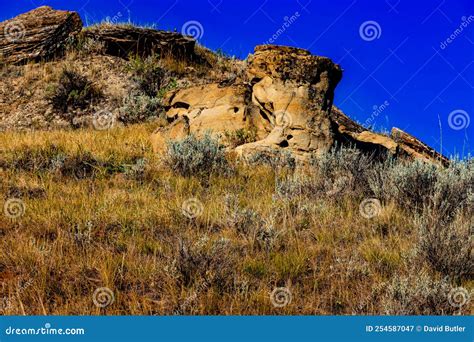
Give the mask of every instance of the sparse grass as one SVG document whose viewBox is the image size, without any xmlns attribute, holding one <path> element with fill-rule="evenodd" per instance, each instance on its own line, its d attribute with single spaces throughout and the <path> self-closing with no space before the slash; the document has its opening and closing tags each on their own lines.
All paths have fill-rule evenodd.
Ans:
<svg viewBox="0 0 474 342">
<path fill-rule="evenodd" d="M 213 171 L 205 183 L 191 172 L 181 176 L 152 152 L 147 141 L 156 124 L 142 124 L 101 132 L 89 130 L 18 133 L 1 133 L 0 138 L 0 185 L 2 206 L 9 197 L 21 198 L 25 205 L 25 214 L 15 220 L 0 214 L 0 305 L 2 314 L 107 314 L 111 315 L 128 314 L 378 314 L 393 313 L 472 314 L 470 305 L 454 309 L 446 299 L 452 286 L 462 286 L 471 291 L 474 285 L 470 278 L 446 279 L 441 269 L 417 251 L 421 243 L 419 227 L 408 208 L 393 202 L 385 204 L 378 216 L 368 219 L 361 216 L 359 210 L 361 191 L 343 191 L 335 202 L 331 194 L 323 196 L 303 191 L 292 197 L 284 191 L 275 196 L 278 182 L 302 172 L 311 175 L 315 168 L 277 173 L 265 165 L 235 164 L 236 172 L 224 175 Z M 91 298 L 98 287 L 109 287 L 116 298 L 113 304 L 103 309 L 96 307 Z M 270 295 L 273 289 L 284 286 L 292 292 L 292 303 L 278 309 L 271 304 Z M 183 214 L 183 204 L 191 198 L 202 204 L 202 211 L 192 219 Z M 413 278 L 414 270 L 423 269 L 423 279 Z M 81 172 L 87 164 L 94 172 Z"/>
</svg>

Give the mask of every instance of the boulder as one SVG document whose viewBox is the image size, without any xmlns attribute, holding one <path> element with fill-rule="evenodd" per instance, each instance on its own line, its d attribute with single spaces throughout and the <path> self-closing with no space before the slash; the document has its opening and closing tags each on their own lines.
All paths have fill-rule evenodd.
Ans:
<svg viewBox="0 0 474 342">
<path fill-rule="evenodd" d="M 329 115 L 332 105 L 335 88 L 343 75 L 340 67 L 327 58 L 310 55 L 309 51 L 295 48 L 269 45 L 256 47 L 254 55 L 249 57 L 247 75 L 253 85 L 252 92 L 252 101 L 260 110 L 263 116 L 269 123 L 272 129 L 268 136 L 264 139 L 237 147 L 236 152 L 242 156 L 254 154 L 259 151 L 268 151 L 274 149 L 287 149 L 296 157 L 301 160 L 307 160 L 311 155 L 322 153 L 330 149 L 334 142 Z"/>
<path fill-rule="evenodd" d="M 0 58 L 4 63 L 13 64 L 18 64 L 33 60 L 35 61 L 51 59 L 63 53 L 67 42 L 81 31 L 83 25 L 79 15 L 75 12 L 54 10 L 50 7 L 44 6 L 20 15 L 12 19 L 0 23 Z"/>
<path fill-rule="evenodd" d="M 106 54 L 123 58 L 127 58 L 131 55 L 137 55 L 143 58 L 153 54 L 156 54 L 162 57 L 170 57 L 189 60 L 198 59 L 194 52 L 195 40 L 186 37 L 179 33 L 158 30 L 147 28 L 141 28 L 124 24 L 114 25 L 106 23 L 85 29 L 83 33 L 84 37 L 93 39 L 104 44 Z"/>
</svg>

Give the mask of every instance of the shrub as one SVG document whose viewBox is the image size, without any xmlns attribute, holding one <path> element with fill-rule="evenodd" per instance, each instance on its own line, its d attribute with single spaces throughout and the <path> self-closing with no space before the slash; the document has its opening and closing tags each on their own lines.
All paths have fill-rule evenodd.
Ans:
<svg viewBox="0 0 474 342">
<path fill-rule="evenodd" d="M 395 315 L 446 315 L 453 314 L 458 310 L 448 302 L 448 296 L 451 289 L 449 282 L 445 279 L 439 280 L 434 280 L 425 273 L 419 273 L 415 271 L 409 277 L 394 277 L 392 282 L 388 286 L 386 294 L 382 301 L 383 306 L 386 314 Z"/>
<path fill-rule="evenodd" d="M 202 139 L 198 139 L 192 134 L 179 141 L 172 141 L 168 142 L 167 151 L 165 157 L 165 163 L 174 171 L 183 176 L 187 176 L 196 175 L 201 176 L 219 172 L 226 175 L 230 170 L 230 166 L 225 156 L 225 151 L 222 145 L 207 132 Z"/>
<path fill-rule="evenodd" d="M 200 280 L 204 280 L 209 286 L 215 285 L 219 290 L 223 290 L 232 284 L 235 271 L 236 255 L 231 253 L 232 249 L 228 240 L 224 239 L 217 240 L 211 243 L 207 237 L 205 237 L 193 243 L 187 240 L 181 240 L 179 244 L 179 250 L 175 265 L 179 275 L 179 280 L 183 285 L 188 286 Z"/>
<path fill-rule="evenodd" d="M 165 76 L 166 76 L 165 71 L 160 65 L 159 59 L 155 56 L 151 56 L 145 59 L 143 59 L 138 56 L 131 56 L 128 65 L 128 70 L 133 73 L 133 80 L 137 85 L 140 91 L 145 95 L 149 97 L 156 97 L 163 85 Z"/>
<path fill-rule="evenodd" d="M 356 149 L 351 147 L 340 147 L 336 147 L 318 157 L 313 158 L 312 162 L 319 179 L 325 182 L 324 187 L 327 192 L 336 191 L 342 186 L 346 192 L 352 191 L 364 194 L 369 192 L 369 171 L 375 163 L 373 155 L 367 155 Z"/>
<path fill-rule="evenodd" d="M 234 148 L 238 146 L 256 141 L 256 132 L 255 128 L 240 128 L 240 129 L 233 131 L 226 131 L 224 135 L 224 137 L 226 141 L 229 145 L 230 147 Z"/>
<path fill-rule="evenodd" d="M 49 100 L 55 109 L 59 110 L 65 113 L 71 108 L 76 109 L 84 109 L 91 105 L 92 102 L 102 96 L 101 92 L 97 89 L 94 86 L 87 78 L 70 69 L 64 69 L 61 74 L 58 83 L 52 91 L 53 93 L 49 98 Z"/>
<path fill-rule="evenodd" d="M 272 169 L 277 170 L 285 169 L 294 170 L 296 167 L 296 160 L 293 156 L 289 151 L 270 150 L 266 151 L 261 151 L 257 152 L 250 156 L 248 160 L 249 163 L 253 164 L 270 166 Z"/>
<path fill-rule="evenodd" d="M 258 226 L 262 225 L 262 219 L 260 215 L 255 211 L 251 209 L 247 208 L 240 208 L 238 197 L 232 194 L 230 194 L 225 196 L 225 212 L 226 224 L 227 224 L 245 237 L 247 237 L 253 233 Z"/>
<path fill-rule="evenodd" d="M 425 215 L 418 223 L 419 240 L 417 246 L 418 253 L 428 261 L 434 269 L 445 275 L 455 278 L 468 277 L 472 278 L 474 275 L 474 260 L 472 257 L 472 230 L 474 226 L 474 219 L 470 215 L 468 219 L 459 215 L 454 221 L 447 223 L 440 220 L 431 218 L 429 215 Z"/>
<path fill-rule="evenodd" d="M 139 95 L 137 96 L 131 96 L 126 99 L 124 105 L 120 109 L 118 118 L 121 122 L 129 124 L 138 123 L 152 119 L 158 117 L 162 112 L 162 108 L 160 100 L 158 98 L 150 97 L 146 95 Z"/>
<path fill-rule="evenodd" d="M 459 213 L 464 212 L 472 216 L 474 208 L 474 164 L 464 161 L 453 161 L 448 168 L 439 170 L 438 175 L 428 207 L 429 211 L 440 219 L 448 223 Z"/>
<path fill-rule="evenodd" d="M 394 201 L 401 206 L 415 210 L 419 213 L 426 209 L 425 213 L 447 222 L 453 219 L 456 213 L 464 209 L 472 208 L 470 199 L 474 189 L 474 167 L 468 162 L 452 162 L 450 166 L 446 168 L 420 161 L 407 162 L 401 161 L 387 163 L 372 170 L 369 177 L 369 185 L 375 195 L 388 201 Z"/>
<path fill-rule="evenodd" d="M 433 193 L 439 172 L 438 167 L 434 165 L 420 161 L 415 161 L 411 162 L 396 162 L 389 165 L 384 169 L 375 170 L 372 174 L 369 181 L 371 189 L 377 196 L 386 200 L 395 200 L 399 205 L 413 209 L 422 209 L 423 206 Z"/>
</svg>

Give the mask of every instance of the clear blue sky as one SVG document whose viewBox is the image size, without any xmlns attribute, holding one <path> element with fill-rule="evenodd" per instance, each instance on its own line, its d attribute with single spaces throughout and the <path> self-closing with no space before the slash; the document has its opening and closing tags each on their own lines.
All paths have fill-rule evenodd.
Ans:
<svg viewBox="0 0 474 342">
<path fill-rule="evenodd" d="M 468 0 L 240 0 L 113 0 L 107 1 L 89 0 L 25 0 L 5 1 L 0 2 L 0 21 L 41 5 L 50 5 L 56 9 L 78 10 L 85 23 L 91 24 L 107 18 L 157 26 L 161 29 L 180 31 L 188 21 L 198 21 L 202 27 L 200 42 L 213 49 L 221 48 L 224 52 L 244 58 L 252 51 L 254 46 L 267 41 L 275 35 L 275 44 L 290 45 L 309 49 L 313 54 L 328 56 L 344 68 L 344 76 L 336 91 L 335 104 L 361 123 L 372 122 L 376 129 L 400 127 L 441 151 L 440 124 L 442 128 L 442 150 L 445 155 L 474 153 L 474 0 Z M 284 26 L 285 18 L 292 22 Z"/>
</svg>

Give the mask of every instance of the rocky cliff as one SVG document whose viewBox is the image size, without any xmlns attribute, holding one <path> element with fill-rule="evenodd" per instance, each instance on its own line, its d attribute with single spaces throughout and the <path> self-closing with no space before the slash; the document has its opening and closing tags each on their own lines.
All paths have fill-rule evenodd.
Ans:
<svg viewBox="0 0 474 342">
<path fill-rule="evenodd" d="M 367 152 L 404 158 L 415 158 L 447 164 L 447 159 L 409 134 L 395 128 L 390 136 L 375 133 L 357 124 L 333 105 L 334 93 L 342 75 L 341 67 L 325 57 L 314 56 L 308 51 L 296 48 L 270 45 L 257 46 L 245 62 L 219 55 L 197 45 L 195 41 L 178 33 L 120 25 L 105 24 L 83 29 L 78 13 L 54 10 L 49 7 L 41 7 L 0 24 L 0 48 L 2 67 L 0 90 L 0 129 L 40 129 L 84 127 L 96 111 L 105 110 L 117 118 L 130 108 L 130 103 L 143 97 L 134 75 L 127 68 L 129 58 L 142 61 L 148 58 L 156 58 L 158 67 L 148 74 L 154 77 L 142 80 L 142 88 L 158 84 L 159 96 L 147 94 L 148 101 L 159 104 L 146 110 L 156 111 L 156 117 L 164 117 L 166 124 L 161 123 L 150 139 L 156 152 L 163 151 L 167 140 L 181 138 L 189 134 L 202 135 L 208 132 L 217 136 L 232 150 L 243 157 L 259 153 L 275 153 L 287 151 L 302 161 L 328 150 L 336 144 L 353 145 Z M 47 70 L 58 70 L 62 68 L 73 68 L 89 80 L 88 87 L 101 87 L 100 96 L 89 99 L 83 105 L 62 114 L 47 97 L 48 82 L 60 82 L 48 79 Z M 90 46 L 86 53 L 79 53 L 76 46 Z M 237 133 L 242 139 L 224 139 Z M 158 82 L 154 76 L 161 76 Z"/>
</svg>

